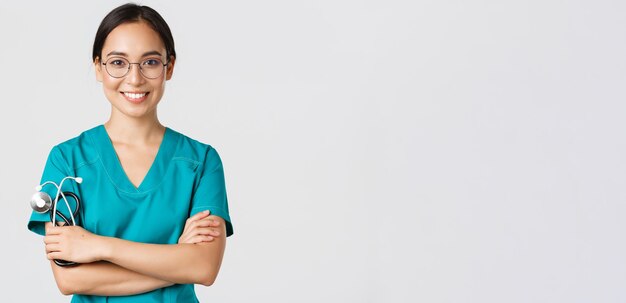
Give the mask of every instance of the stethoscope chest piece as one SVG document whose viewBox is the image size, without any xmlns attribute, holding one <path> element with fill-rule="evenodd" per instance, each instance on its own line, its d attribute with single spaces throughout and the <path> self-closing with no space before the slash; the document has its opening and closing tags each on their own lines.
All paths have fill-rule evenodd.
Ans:
<svg viewBox="0 0 626 303">
<path fill-rule="evenodd" d="M 46 193 L 44 192 L 37 192 L 31 197 L 30 204 L 30 205 L 35 212 L 40 213 L 45 213 L 49 211 L 52 207 L 52 200 L 50 196 Z"/>
</svg>

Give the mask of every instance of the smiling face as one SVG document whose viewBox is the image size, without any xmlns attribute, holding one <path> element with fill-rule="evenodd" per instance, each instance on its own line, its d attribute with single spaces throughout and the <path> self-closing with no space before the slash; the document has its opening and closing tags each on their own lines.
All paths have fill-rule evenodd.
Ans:
<svg viewBox="0 0 626 303">
<path fill-rule="evenodd" d="M 174 57 L 160 76 L 154 79 L 147 78 L 141 73 L 137 64 L 131 64 L 131 68 L 126 75 L 120 78 L 112 77 L 107 71 L 102 63 L 108 60 L 122 58 L 132 63 L 146 62 L 151 64 L 156 61 L 148 59 L 160 59 L 163 63 L 167 62 L 165 46 L 157 32 L 143 21 L 130 23 L 125 23 L 118 26 L 107 36 L 102 51 L 102 60 L 97 59 L 94 63 L 97 81 L 102 82 L 105 95 L 112 105 L 113 114 L 122 114 L 129 117 L 140 118 L 149 115 L 156 115 L 156 108 L 163 95 L 166 81 L 172 78 L 174 63 Z M 114 61 L 106 64 L 118 64 L 122 61 Z"/>
</svg>

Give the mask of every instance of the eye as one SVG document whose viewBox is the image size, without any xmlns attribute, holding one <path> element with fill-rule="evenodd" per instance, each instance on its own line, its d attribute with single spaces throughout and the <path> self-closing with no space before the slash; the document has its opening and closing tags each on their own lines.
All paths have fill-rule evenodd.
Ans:
<svg viewBox="0 0 626 303">
<path fill-rule="evenodd" d="M 114 59 L 116 60 L 112 60 L 108 63 L 114 66 L 124 66 L 126 65 L 125 61 L 118 59 Z"/>
<path fill-rule="evenodd" d="M 148 59 L 142 63 L 144 64 L 142 65 L 149 66 L 156 66 L 161 65 L 161 61 L 157 59 Z"/>
</svg>

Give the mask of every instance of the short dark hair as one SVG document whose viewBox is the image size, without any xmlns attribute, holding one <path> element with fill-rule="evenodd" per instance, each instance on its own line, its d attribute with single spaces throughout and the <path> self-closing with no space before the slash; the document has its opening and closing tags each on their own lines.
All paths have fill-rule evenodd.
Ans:
<svg viewBox="0 0 626 303">
<path fill-rule="evenodd" d="M 102 62 L 101 54 L 106 39 L 110 32 L 118 26 L 125 23 L 145 21 L 154 31 L 158 33 L 165 46 L 167 58 L 165 62 L 169 62 L 172 56 L 176 58 L 173 36 L 168 25 L 159 13 L 147 6 L 143 6 L 132 3 L 127 3 L 114 9 L 105 16 L 97 30 L 93 46 L 92 59 L 94 63 L 97 57 Z"/>
</svg>

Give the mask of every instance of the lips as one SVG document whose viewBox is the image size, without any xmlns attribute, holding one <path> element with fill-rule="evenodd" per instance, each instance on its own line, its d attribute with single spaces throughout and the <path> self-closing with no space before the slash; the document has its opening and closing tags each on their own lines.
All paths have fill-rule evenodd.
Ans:
<svg viewBox="0 0 626 303">
<path fill-rule="evenodd" d="M 133 103 L 139 103 L 145 100 L 146 98 L 149 94 L 149 92 L 120 92 L 127 100 Z"/>
</svg>

